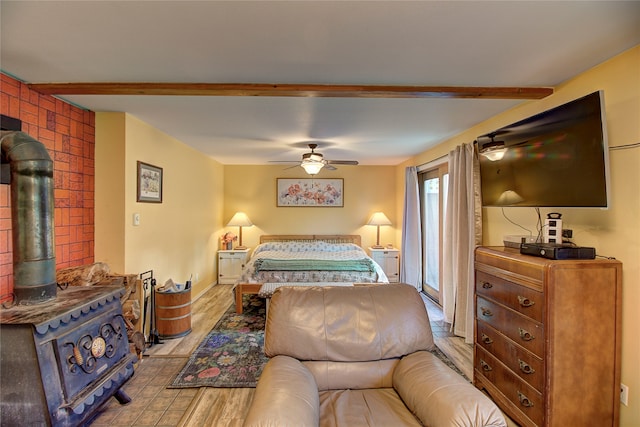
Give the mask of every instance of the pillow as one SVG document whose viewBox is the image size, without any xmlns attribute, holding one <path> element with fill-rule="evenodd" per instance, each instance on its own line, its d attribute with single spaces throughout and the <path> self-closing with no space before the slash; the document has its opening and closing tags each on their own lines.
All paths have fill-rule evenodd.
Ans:
<svg viewBox="0 0 640 427">
<path fill-rule="evenodd" d="M 351 243 L 330 243 L 321 241 L 309 240 L 301 240 L 297 241 L 277 242 L 271 242 L 260 244 L 254 251 L 254 255 L 264 251 L 300 252 L 336 252 L 345 251 L 362 250 L 358 245 Z"/>
</svg>

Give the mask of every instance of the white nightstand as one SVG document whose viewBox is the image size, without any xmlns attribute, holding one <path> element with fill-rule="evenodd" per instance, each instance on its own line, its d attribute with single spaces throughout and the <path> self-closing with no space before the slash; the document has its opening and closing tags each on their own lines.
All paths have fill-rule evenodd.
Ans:
<svg viewBox="0 0 640 427">
<path fill-rule="evenodd" d="M 238 280 L 249 257 L 250 248 L 239 250 L 218 250 L 218 284 L 234 284 Z"/>
<path fill-rule="evenodd" d="M 370 256 L 374 261 L 380 265 L 391 283 L 399 282 L 399 250 L 394 248 L 387 248 L 377 249 L 369 247 Z"/>
</svg>

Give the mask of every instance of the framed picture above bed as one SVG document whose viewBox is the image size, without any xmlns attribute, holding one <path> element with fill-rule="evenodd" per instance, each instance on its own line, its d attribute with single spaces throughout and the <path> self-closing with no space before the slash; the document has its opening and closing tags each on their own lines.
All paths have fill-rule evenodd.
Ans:
<svg viewBox="0 0 640 427">
<path fill-rule="evenodd" d="M 343 179 L 339 178 L 329 179 L 313 179 L 299 178 L 300 179 L 277 178 L 277 207 L 344 207 Z"/>
</svg>

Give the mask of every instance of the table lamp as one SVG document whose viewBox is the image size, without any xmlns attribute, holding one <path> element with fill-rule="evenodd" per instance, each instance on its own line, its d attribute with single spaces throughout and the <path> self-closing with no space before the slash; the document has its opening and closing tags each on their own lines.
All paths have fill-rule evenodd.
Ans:
<svg viewBox="0 0 640 427">
<path fill-rule="evenodd" d="M 242 245 L 242 227 L 248 227 L 253 225 L 247 215 L 243 212 L 236 212 L 227 225 L 228 226 L 239 226 L 239 245 L 235 248 L 239 250 L 248 249 Z"/>
<path fill-rule="evenodd" d="M 386 216 L 383 212 L 375 212 L 368 221 L 367 225 L 372 225 L 377 226 L 377 236 L 376 245 L 371 247 L 375 249 L 380 249 L 384 247 L 380 245 L 380 225 L 391 225 L 391 222 Z"/>
</svg>

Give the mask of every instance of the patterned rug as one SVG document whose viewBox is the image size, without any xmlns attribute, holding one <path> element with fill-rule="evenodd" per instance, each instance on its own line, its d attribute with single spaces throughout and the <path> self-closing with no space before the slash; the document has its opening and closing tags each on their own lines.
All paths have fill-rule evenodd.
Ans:
<svg viewBox="0 0 640 427">
<path fill-rule="evenodd" d="M 222 317 L 192 354 L 185 365 L 168 387 L 173 388 L 216 387 L 220 388 L 229 387 L 255 387 L 264 366 L 268 359 L 262 351 L 264 340 L 264 331 L 266 307 L 265 300 L 255 295 L 244 295 L 244 309 L 242 314 L 236 314 L 233 303 Z"/>
<path fill-rule="evenodd" d="M 224 387 L 255 387 L 262 370 L 268 359 L 263 352 L 265 315 L 266 311 L 264 299 L 254 295 L 244 295 L 243 314 L 236 314 L 233 303 L 222 317 L 192 354 L 187 362 L 168 388 Z M 437 347 L 431 352 L 468 381 L 464 375 Z"/>
</svg>

